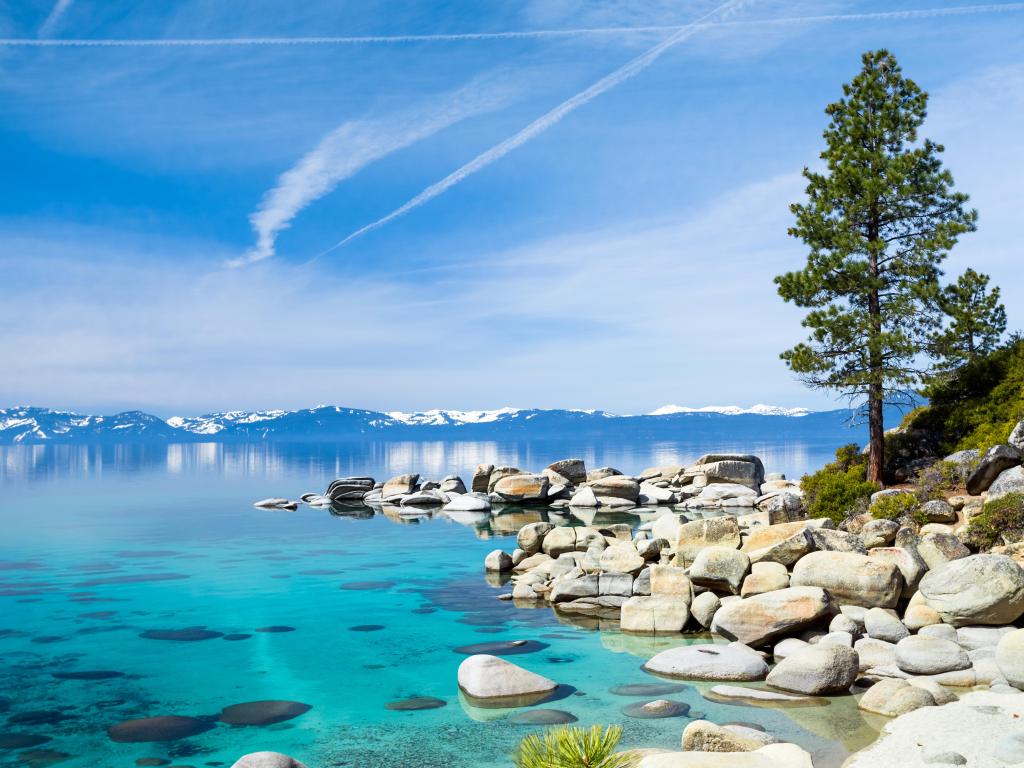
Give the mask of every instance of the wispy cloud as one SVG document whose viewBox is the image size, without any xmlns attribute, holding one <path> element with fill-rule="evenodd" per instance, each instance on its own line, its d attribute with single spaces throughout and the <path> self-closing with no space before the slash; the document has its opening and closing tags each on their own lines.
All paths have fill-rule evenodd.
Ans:
<svg viewBox="0 0 1024 768">
<path fill-rule="evenodd" d="M 485 168 L 555 125 L 578 108 L 645 70 L 667 51 L 700 31 L 706 22 L 727 18 L 746 4 L 746 0 L 729 0 L 692 23 L 680 29 L 652 48 L 557 106 L 512 136 L 484 152 L 443 179 L 428 187 L 420 194 L 382 218 L 357 230 L 324 252 L 328 253 L 363 235 L 381 227 L 444 193 L 470 176 Z"/>
<path fill-rule="evenodd" d="M 55 4 L 39 30 L 39 37 L 46 38 L 50 36 L 62 17 L 72 4 L 73 0 L 56 0 Z"/>
<path fill-rule="evenodd" d="M 859 13 L 806 15 L 731 21 L 717 20 L 681 25 L 641 25 L 433 34 L 341 36 L 286 36 L 179 38 L 88 38 L 68 39 L 0 38 L 0 46 L 17 47 L 96 48 L 302 46 L 388 45 L 406 43 L 431 43 L 603 36 L 616 36 L 673 32 L 691 28 L 728 27 L 762 27 L 804 25 L 818 23 L 892 21 L 1000 13 L 1016 13 L 1024 11 L 1024 2 L 991 4 Z M 45 37 L 74 0 L 59 0 L 40 31 L 40 37 Z"/>
<path fill-rule="evenodd" d="M 401 111 L 383 118 L 345 122 L 324 136 L 317 145 L 278 178 L 276 185 L 265 194 L 258 208 L 249 218 L 256 237 L 256 243 L 244 256 L 227 262 L 229 266 L 238 267 L 264 260 L 274 255 L 277 237 L 305 207 L 332 191 L 340 182 L 354 175 L 363 168 L 393 152 L 407 147 L 467 118 L 498 107 L 508 99 L 510 87 L 496 83 L 492 77 L 480 77 L 460 89 L 444 94 L 429 104 Z"/>
</svg>

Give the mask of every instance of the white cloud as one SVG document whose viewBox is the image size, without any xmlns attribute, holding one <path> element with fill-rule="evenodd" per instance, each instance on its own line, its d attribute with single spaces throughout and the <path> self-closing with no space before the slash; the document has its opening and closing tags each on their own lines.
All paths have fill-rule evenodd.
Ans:
<svg viewBox="0 0 1024 768">
<path fill-rule="evenodd" d="M 44 38 L 50 36 L 64 15 L 72 4 L 73 0 L 56 0 L 55 4 L 39 30 L 39 36 Z"/>
</svg>

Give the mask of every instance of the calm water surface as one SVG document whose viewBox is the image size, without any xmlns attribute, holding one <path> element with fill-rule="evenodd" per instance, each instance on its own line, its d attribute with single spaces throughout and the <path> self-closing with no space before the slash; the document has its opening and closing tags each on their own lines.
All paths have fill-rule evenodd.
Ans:
<svg viewBox="0 0 1024 768">
<path fill-rule="evenodd" d="M 537 514 L 523 510 L 492 516 L 433 517 L 412 523 L 361 508 L 341 517 L 303 506 L 295 513 L 255 510 L 257 498 L 323 490 L 334 476 L 367 474 L 381 479 L 407 470 L 438 478 L 451 472 L 468 476 L 477 461 L 540 468 L 554 459 L 581 455 L 590 466 L 611 465 L 632 473 L 652 464 L 681 463 L 711 449 L 759 452 L 769 470 L 796 476 L 827 461 L 835 445 L 600 445 L 544 443 L 402 443 L 337 446 L 221 445 L 0 448 L 0 765 L 133 766 L 139 758 L 158 758 L 177 765 L 229 765 L 243 753 L 263 748 L 286 752 L 313 766 L 510 766 L 509 752 L 530 727 L 511 721 L 517 710 L 476 710 L 461 699 L 455 682 L 461 646 L 502 640 L 532 639 L 531 652 L 509 658 L 564 685 L 558 700 L 534 707 L 569 712 L 583 724 L 621 722 L 628 745 L 676 748 L 687 718 L 640 720 L 622 716 L 622 706 L 644 700 L 611 694 L 615 685 L 658 681 L 639 670 L 643 660 L 683 638 L 642 638 L 559 621 L 549 610 L 522 610 L 494 598 L 503 589 L 483 578 L 482 557 Z M 849 701 L 783 711 L 712 703 L 693 685 L 669 697 L 718 722 L 751 722 L 813 751 L 818 766 L 839 765 L 849 747 L 871 740 L 873 731 Z M 188 716 L 194 733 L 162 742 L 118 743 L 106 731 L 121 721 L 169 715 Z M 228 725 L 216 717 L 231 704 L 267 700 L 299 701 L 311 708 L 291 719 L 270 724 Z M 387 703 L 415 696 L 436 697 L 446 706 L 422 711 L 389 711 Z M 262 707 L 255 719 L 275 720 Z"/>
</svg>

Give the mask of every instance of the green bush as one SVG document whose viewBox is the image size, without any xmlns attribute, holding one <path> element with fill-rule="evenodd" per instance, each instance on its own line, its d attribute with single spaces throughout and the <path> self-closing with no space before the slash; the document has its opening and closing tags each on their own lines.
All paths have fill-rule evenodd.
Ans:
<svg viewBox="0 0 1024 768">
<path fill-rule="evenodd" d="M 962 491 L 967 479 L 980 462 L 980 457 L 979 460 L 962 465 L 955 462 L 941 461 L 935 463 L 920 473 L 914 482 L 914 492 L 919 502 L 923 503 L 930 500 L 944 498 L 949 494 Z"/>
<path fill-rule="evenodd" d="M 803 477 L 801 483 L 810 518 L 829 518 L 838 524 L 850 514 L 867 508 L 867 503 L 871 494 L 878 490 L 879 486 L 866 480 L 867 458 L 855 443 L 839 448 L 836 452 L 836 460 L 814 473 Z"/>
<path fill-rule="evenodd" d="M 549 729 L 541 736 L 533 734 L 523 738 L 513 759 L 517 768 L 632 768 L 638 761 L 636 756 L 628 752 L 617 752 L 616 748 L 621 737 L 622 729 L 619 725 L 603 729 L 599 724 L 588 729 L 563 726 Z"/>
<path fill-rule="evenodd" d="M 1010 493 L 984 504 L 982 512 L 970 521 L 970 534 L 985 546 L 990 547 L 997 544 L 1002 540 L 1012 543 L 1024 539 L 1024 493 Z"/>
<path fill-rule="evenodd" d="M 925 522 L 919 514 L 920 504 L 917 497 L 909 493 L 902 493 L 883 496 L 870 505 L 869 511 L 875 519 L 884 519 L 898 521 L 908 516 L 920 523 Z"/>
</svg>

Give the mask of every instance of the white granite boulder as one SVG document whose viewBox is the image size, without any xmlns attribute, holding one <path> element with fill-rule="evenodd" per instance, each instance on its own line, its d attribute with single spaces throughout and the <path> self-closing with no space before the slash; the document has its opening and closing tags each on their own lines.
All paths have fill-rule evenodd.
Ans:
<svg viewBox="0 0 1024 768">
<path fill-rule="evenodd" d="M 715 644 L 699 644 L 676 647 L 657 654 L 643 665 L 644 669 L 655 674 L 684 679 L 720 681 L 762 681 L 768 673 L 768 666 L 763 656 L 742 643 L 734 642 L 727 645 Z"/>
</svg>

